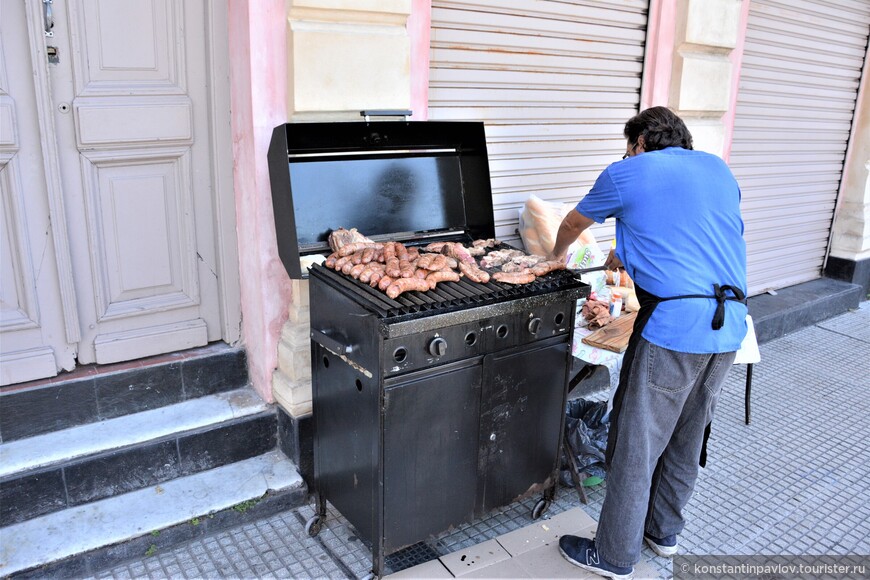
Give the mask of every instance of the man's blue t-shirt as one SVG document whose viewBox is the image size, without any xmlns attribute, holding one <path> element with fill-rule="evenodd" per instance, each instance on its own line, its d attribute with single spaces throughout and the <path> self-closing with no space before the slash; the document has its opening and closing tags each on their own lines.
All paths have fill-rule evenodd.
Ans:
<svg viewBox="0 0 870 580">
<path fill-rule="evenodd" d="M 612 164 L 600 175 L 592 189 L 576 206 L 577 212 L 599 223 L 610 217 L 616 218 L 616 253 L 639 288 L 661 298 L 691 294 L 713 295 L 713 284 L 735 286 L 746 292 L 746 255 L 738 184 L 724 161 L 709 153 L 672 147 L 662 150 L 643 153 Z M 711 326 L 717 303 L 712 299 L 691 298 L 660 302 L 641 335 L 651 343 L 675 351 L 691 353 L 718 353 L 738 350 L 746 331 L 747 306 L 735 301 L 725 302 L 725 323 L 721 329 L 713 330 Z"/>
</svg>

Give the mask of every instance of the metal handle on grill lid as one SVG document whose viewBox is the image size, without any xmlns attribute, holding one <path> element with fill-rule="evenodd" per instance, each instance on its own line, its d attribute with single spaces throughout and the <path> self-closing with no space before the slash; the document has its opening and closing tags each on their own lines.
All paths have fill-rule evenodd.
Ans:
<svg viewBox="0 0 870 580">
<path fill-rule="evenodd" d="M 364 117 L 367 124 L 370 120 L 370 117 L 375 116 L 385 117 L 386 116 L 402 116 L 407 123 L 409 117 L 414 113 L 410 110 L 360 110 L 360 116 Z"/>
<path fill-rule="evenodd" d="M 353 345 L 347 345 L 336 339 L 328 335 L 325 331 L 321 331 L 316 329 L 311 329 L 311 339 L 333 353 L 340 354 L 348 354 L 352 353 L 354 349 Z"/>
</svg>

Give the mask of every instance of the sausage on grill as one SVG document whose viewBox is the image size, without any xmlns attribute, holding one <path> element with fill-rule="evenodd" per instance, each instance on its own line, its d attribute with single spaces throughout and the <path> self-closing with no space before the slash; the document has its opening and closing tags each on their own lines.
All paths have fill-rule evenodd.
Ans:
<svg viewBox="0 0 870 580">
<path fill-rule="evenodd" d="M 372 279 L 373 274 L 377 272 L 383 273 L 385 266 L 382 264 L 376 262 L 374 263 L 365 264 L 365 267 L 362 271 L 359 276 L 359 280 L 364 283 L 369 283 Z"/>
<path fill-rule="evenodd" d="M 532 283 L 536 277 L 532 272 L 520 272 L 512 273 L 498 272 L 493 275 L 493 277 L 496 281 L 509 284 L 518 284 L 516 285 Z"/>
<path fill-rule="evenodd" d="M 349 255 L 361 250 L 369 248 L 373 249 L 384 246 L 378 243 L 356 242 L 347 244 L 339 248 L 336 253 L 341 257 Z"/>
<path fill-rule="evenodd" d="M 393 278 L 398 278 L 402 276 L 400 264 L 400 260 L 396 257 L 392 257 L 387 259 L 386 264 L 386 274 Z"/>
<path fill-rule="evenodd" d="M 535 265 L 531 268 L 531 272 L 537 276 L 542 276 L 557 270 L 562 270 L 566 268 L 565 263 L 557 260 L 553 260 L 549 261 L 544 261 Z"/>
<path fill-rule="evenodd" d="M 456 272 L 452 270 L 442 270 L 438 271 L 433 271 L 426 276 L 426 280 L 430 283 L 430 286 L 434 288 L 437 283 L 447 281 L 458 282 L 460 279 L 460 275 Z"/>
<path fill-rule="evenodd" d="M 386 293 L 389 298 L 394 299 L 404 292 L 411 291 L 426 291 L 430 289 L 429 281 L 413 277 L 411 278 L 403 278 L 395 281 L 387 288 Z"/>
<path fill-rule="evenodd" d="M 472 265 L 465 262 L 459 262 L 459 268 L 464 275 L 474 282 L 479 283 L 488 283 L 490 279 L 490 274 L 487 272 L 479 268 L 476 264 Z"/>
</svg>

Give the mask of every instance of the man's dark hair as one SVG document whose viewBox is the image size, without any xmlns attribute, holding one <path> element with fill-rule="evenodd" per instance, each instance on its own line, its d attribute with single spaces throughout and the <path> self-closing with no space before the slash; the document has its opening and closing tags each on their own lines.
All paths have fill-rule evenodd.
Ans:
<svg viewBox="0 0 870 580">
<path fill-rule="evenodd" d="M 693 149 L 692 136 L 682 119 L 669 109 L 661 106 L 655 106 L 644 110 L 627 121 L 624 128 L 624 135 L 631 144 L 636 144 L 640 136 L 644 136 L 644 151 L 650 151 L 660 150 L 669 147 L 680 147 L 689 150 Z"/>
</svg>

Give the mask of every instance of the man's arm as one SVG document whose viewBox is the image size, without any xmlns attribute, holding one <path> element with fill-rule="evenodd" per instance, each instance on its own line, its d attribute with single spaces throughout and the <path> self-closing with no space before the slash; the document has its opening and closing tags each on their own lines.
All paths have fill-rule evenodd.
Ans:
<svg viewBox="0 0 870 580">
<path fill-rule="evenodd" d="M 551 259 L 564 261 L 569 247 L 577 238 L 581 233 L 595 222 L 591 219 L 579 213 L 575 208 L 570 211 L 562 221 L 559 227 L 554 248 L 549 257 Z"/>
</svg>

